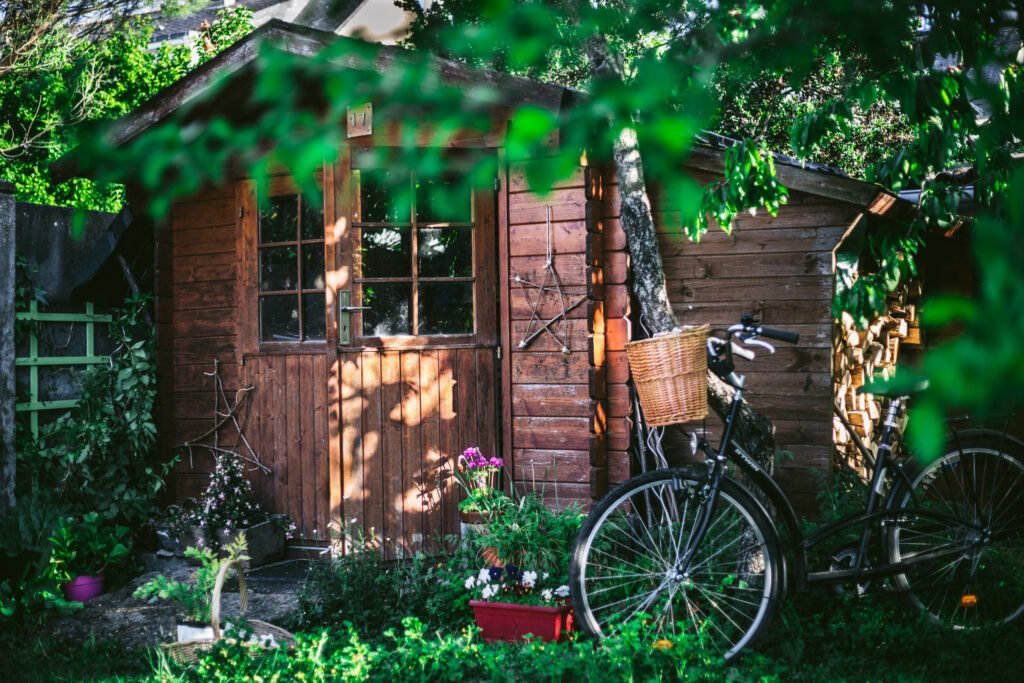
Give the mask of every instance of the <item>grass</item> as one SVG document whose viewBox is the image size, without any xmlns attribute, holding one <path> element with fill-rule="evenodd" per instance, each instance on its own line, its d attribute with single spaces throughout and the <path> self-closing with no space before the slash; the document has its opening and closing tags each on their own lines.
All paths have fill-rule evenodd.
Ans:
<svg viewBox="0 0 1024 683">
<path fill-rule="evenodd" d="M 818 589 L 790 600 L 759 649 L 729 667 L 695 661 L 692 667 L 685 664 L 689 657 L 681 647 L 671 654 L 652 652 L 645 639 L 628 639 L 596 651 L 589 644 L 533 646 L 485 645 L 455 633 L 440 636 L 422 631 L 364 641 L 338 630 L 328 639 L 326 677 L 330 679 L 330 666 L 352 672 L 353 652 L 379 657 L 375 665 L 366 669 L 369 680 L 406 680 L 414 668 L 424 680 L 455 680 L 464 675 L 466 680 L 576 680 L 581 667 L 591 663 L 600 680 L 677 680 L 684 675 L 695 680 L 859 681 L 984 681 L 1015 680 L 1024 667 L 1024 650 L 1019 645 L 1024 634 L 1024 625 L 1017 624 L 993 631 L 965 633 L 948 632 L 900 611 L 893 597 L 881 595 L 850 603 Z M 150 652 L 124 651 L 110 642 L 90 642 L 75 646 L 59 646 L 51 642 L 19 642 L 8 634 L 0 646 L 0 657 L 5 663 L 0 679 L 32 683 L 50 681 L 142 682 L 160 680 L 153 672 Z M 202 675 L 193 672 L 186 680 L 254 680 L 258 672 L 243 673 L 245 659 L 224 658 L 222 665 L 208 667 Z M 297 670 L 275 665 L 264 666 L 263 673 L 278 672 L 285 681 Z"/>
</svg>

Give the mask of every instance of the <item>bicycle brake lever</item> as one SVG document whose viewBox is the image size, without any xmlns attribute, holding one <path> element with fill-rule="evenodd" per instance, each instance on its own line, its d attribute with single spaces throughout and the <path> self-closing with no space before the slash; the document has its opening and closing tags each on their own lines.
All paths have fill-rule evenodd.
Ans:
<svg viewBox="0 0 1024 683">
<path fill-rule="evenodd" d="M 748 345 L 755 345 L 760 346 L 768 350 L 770 354 L 775 354 L 775 347 L 771 344 L 762 340 L 758 339 L 747 339 L 743 342 Z"/>
<path fill-rule="evenodd" d="M 755 354 L 751 351 L 746 349 L 739 345 L 734 342 L 730 342 L 732 349 L 732 353 L 737 356 L 739 356 L 747 360 L 754 360 Z"/>
</svg>

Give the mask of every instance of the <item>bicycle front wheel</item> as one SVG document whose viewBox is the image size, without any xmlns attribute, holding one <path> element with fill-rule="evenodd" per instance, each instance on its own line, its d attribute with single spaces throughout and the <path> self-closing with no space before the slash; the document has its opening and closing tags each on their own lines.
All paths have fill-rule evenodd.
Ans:
<svg viewBox="0 0 1024 683">
<path fill-rule="evenodd" d="M 943 455 L 911 476 L 911 487 L 898 481 L 889 500 L 890 509 L 901 509 L 888 527 L 887 544 L 891 563 L 908 562 L 908 571 L 893 578 L 894 585 L 910 608 L 922 611 L 937 623 L 960 630 L 1007 623 L 1020 617 L 1024 610 L 1024 462 L 1019 445 L 997 433 L 972 433 L 950 441 Z M 914 560 L 927 553 L 935 559 Z"/>
<path fill-rule="evenodd" d="M 774 617 L 778 604 L 783 559 L 778 535 L 760 505 L 743 487 L 725 477 L 706 533 L 686 565 L 683 560 L 694 528 L 704 507 L 702 494 L 707 477 L 695 470 L 676 469 L 651 472 L 632 478 L 612 491 L 594 508 L 576 540 L 571 566 L 570 583 L 576 621 L 586 632 L 597 637 L 606 637 L 631 620 L 640 619 L 667 640 L 688 639 L 729 659 L 756 641 Z"/>
</svg>

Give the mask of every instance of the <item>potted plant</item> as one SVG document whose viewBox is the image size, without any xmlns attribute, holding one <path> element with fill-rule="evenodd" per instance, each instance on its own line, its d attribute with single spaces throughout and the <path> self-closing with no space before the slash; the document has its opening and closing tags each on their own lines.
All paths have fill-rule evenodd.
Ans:
<svg viewBox="0 0 1024 683">
<path fill-rule="evenodd" d="M 483 638 L 489 642 L 497 640 L 516 641 L 527 635 L 547 640 L 561 640 L 572 628 L 571 608 L 568 602 L 568 565 L 572 544 L 584 518 L 579 506 L 575 504 L 555 513 L 545 506 L 542 493 L 532 492 L 520 496 L 514 488 L 509 494 L 499 490 L 489 497 L 481 528 L 472 540 L 480 554 L 490 565 L 465 578 L 465 589 L 472 591 L 474 599 L 470 601 L 477 624 L 481 628 Z M 503 560 L 495 563 L 493 557 Z"/>
<path fill-rule="evenodd" d="M 61 584 L 62 591 L 68 601 L 86 603 L 104 592 L 104 568 L 130 554 L 130 531 L 127 527 L 110 525 L 100 518 L 99 513 L 93 512 L 85 515 L 79 520 L 70 517 L 61 519 L 54 535 L 49 538 L 51 545 L 51 571 Z"/>
<path fill-rule="evenodd" d="M 195 504 L 171 515 L 171 531 L 180 538 L 181 547 L 207 547 L 216 553 L 230 545 L 243 533 L 246 539 L 249 559 L 243 564 L 246 568 L 262 565 L 283 555 L 285 540 L 293 537 L 296 529 L 294 522 L 285 515 L 272 515 L 254 499 L 251 482 L 245 477 L 240 459 L 230 454 L 219 454 L 207 488 Z M 191 555 L 192 560 L 196 562 L 197 556 Z"/>
<path fill-rule="evenodd" d="M 486 458 L 477 447 L 470 447 L 465 450 L 459 459 L 456 474 L 458 481 L 466 493 L 466 498 L 459 503 L 459 507 L 462 523 L 480 523 L 485 515 L 494 505 L 495 497 L 500 491 L 499 485 L 500 473 L 503 466 L 503 459 L 495 457 Z"/>
<path fill-rule="evenodd" d="M 214 632 L 211 624 L 211 600 L 218 573 L 223 565 L 236 560 L 241 561 L 248 559 L 245 534 L 240 534 L 223 548 L 226 556 L 221 558 L 210 548 L 187 547 L 185 555 L 198 561 L 199 567 L 191 576 L 192 581 L 187 583 L 168 579 L 162 575 L 158 575 L 140 586 L 133 592 L 133 596 L 153 602 L 160 599 L 167 599 L 176 602 L 180 608 L 179 619 L 176 624 L 176 637 L 179 642 L 214 638 Z"/>
<path fill-rule="evenodd" d="M 500 641 L 515 642 L 530 635 L 542 640 L 560 642 L 572 629 L 572 610 L 567 601 L 569 590 L 567 583 L 562 583 L 564 577 L 555 578 L 548 572 L 540 573 L 509 564 L 503 567 L 483 567 L 477 575 L 468 577 L 465 582 L 466 589 L 472 590 L 476 599 L 470 601 L 476 623 L 486 642 Z"/>
</svg>

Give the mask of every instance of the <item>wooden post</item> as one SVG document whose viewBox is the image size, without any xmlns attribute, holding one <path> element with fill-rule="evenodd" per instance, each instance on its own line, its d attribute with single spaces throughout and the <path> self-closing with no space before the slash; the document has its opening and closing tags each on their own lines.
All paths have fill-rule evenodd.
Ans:
<svg viewBox="0 0 1024 683">
<path fill-rule="evenodd" d="M 0 181 L 0 515 L 6 514 L 6 509 L 15 505 L 16 454 L 15 449 L 15 353 L 14 334 L 15 312 L 15 250 L 16 238 L 14 186 L 6 181 Z"/>
</svg>

